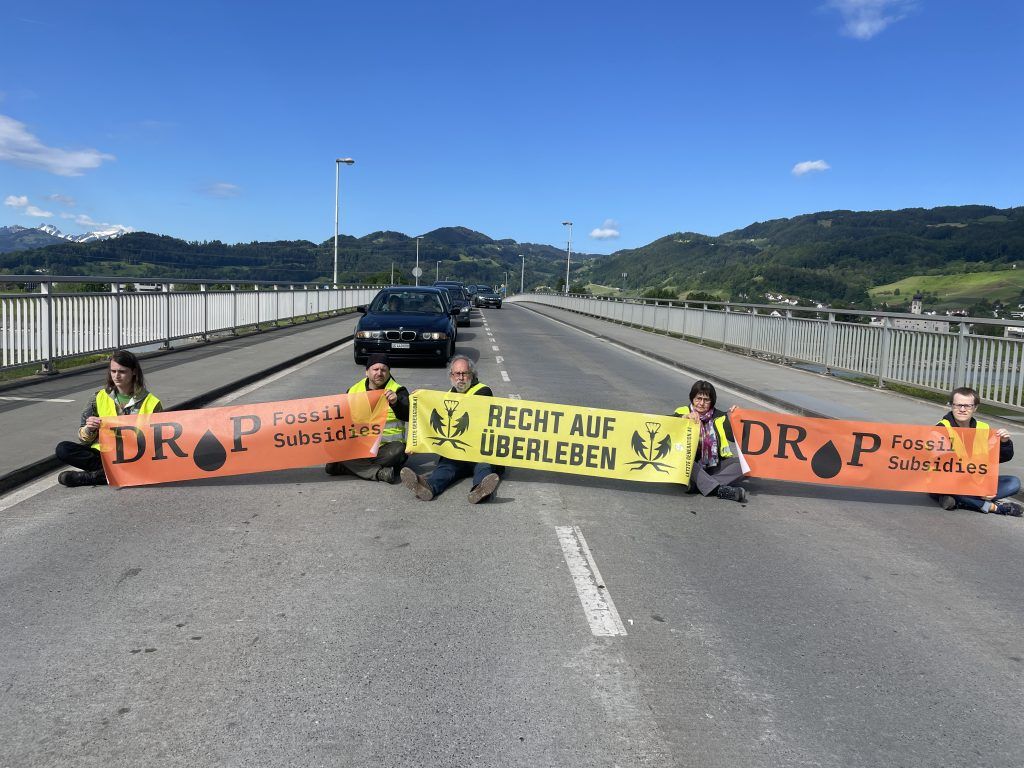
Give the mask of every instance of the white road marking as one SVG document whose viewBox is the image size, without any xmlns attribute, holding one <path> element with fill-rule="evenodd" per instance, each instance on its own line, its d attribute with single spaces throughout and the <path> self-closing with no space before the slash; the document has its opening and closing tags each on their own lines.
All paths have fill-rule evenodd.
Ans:
<svg viewBox="0 0 1024 768">
<path fill-rule="evenodd" d="M 0 512 L 4 511 L 19 504 L 56 485 L 57 485 L 56 479 L 59 473 L 55 472 L 37 479 L 12 491 L 0 498 Z"/>
<path fill-rule="evenodd" d="M 72 399 L 64 399 L 54 398 L 50 399 L 46 398 L 24 397 L 16 396 L 0 396 L 0 400 L 7 401 L 41 402 L 56 403 L 72 403 L 76 401 Z"/>
<path fill-rule="evenodd" d="M 511 393 L 507 395 L 507 399 L 512 399 L 521 400 L 522 398 L 520 394 L 515 393 Z"/>
<path fill-rule="evenodd" d="M 510 382 L 509 374 L 504 370 L 500 370 L 500 373 L 504 382 Z"/>
<path fill-rule="evenodd" d="M 584 538 L 579 526 L 556 526 L 556 532 L 567 564 L 593 635 L 601 637 L 627 635 L 626 631 Z"/>
<path fill-rule="evenodd" d="M 495 360 L 496 364 L 501 364 L 504 362 L 504 358 L 501 356 L 496 356 Z"/>
<path fill-rule="evenodd" d="M 689 369 L 682 365 L 678 366 L 668 364 L 650 357 L 642 352 L 636 351 L 620 344 L 614 344 L 623 351 L 641 357 L 647 361 L 677 372 L 681 371 L 693 378 L 701 379 L 703 375 Z M 766 402 L 748 394 L 716 382 L 715 387 L 718 392 L 728 392 L 734 396 L 757 404 L 766 410 L 773 411 L 782 411 L 779 405 Z M 562 321 L 539 312 L 534 312 L 539 316 L 596 339 L 597 335 Z"/>
<path fill-rule="evenodd" d="M 498 346 L 494 345 L 493 347 L 492 345 L 492 350 L 496 352 L 499 351 L 500 351 Z"/>
<path fill-rule="evenodd" d="M 350 347 L 351 342 L 347 342 L 341 345 L 295 365 L 287 368 L 234 392 L 228 394 L 210 404 L 210 407 L 222 406 L 232 402 L 237 399 L 301 369 L 334 354 L 339 351 Z"/>
</svg>

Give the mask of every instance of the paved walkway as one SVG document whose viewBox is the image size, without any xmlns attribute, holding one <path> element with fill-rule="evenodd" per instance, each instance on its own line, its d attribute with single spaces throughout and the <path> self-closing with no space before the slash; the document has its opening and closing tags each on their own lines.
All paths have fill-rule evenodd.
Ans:
<svg viewBox="0 0 1024 768">
<path fill-rule="evenodd" d="M 229 392 L 329 349 L 351 338 L 359 315 L 352 313 L 342 316 L 150 355 L 143 356 L 143 371 L 167 409 L 199 408 Z M 0 415 L 3 421 L 3 439 L 0 443 L 0 494 L 60 466 L 53 456 L 53 449 L 59 440 L 72 439 L 81 412 L 104 380 L 105 363 L 82 370 L 7 384 L 0 388 Z"/>
<path fill-rule="evenodd" d="M 885 390 L 854 383 L 839 377 L 815 373 L 732 352 L 727 352 L 680 339 L 545 305 L 514 299 L 515 303 L 563 322 L 623 347 L 644 352 L 654 358 L 716 383 L 720 383 L 772 403 L 784 410 L 804 415 L 839 419 L 912 424 L 935 424 L 947 410 L 943 406 Z M 1024 475 L 1024 435 L 1019 434 L 1020 424 L 984 415 L 984 404 L 981 411 L 982 418 L 996 427 L 1005 427 L 1015 438 L 1017 457 L 1002 465 L 1005 474 Z"/>
</svg>

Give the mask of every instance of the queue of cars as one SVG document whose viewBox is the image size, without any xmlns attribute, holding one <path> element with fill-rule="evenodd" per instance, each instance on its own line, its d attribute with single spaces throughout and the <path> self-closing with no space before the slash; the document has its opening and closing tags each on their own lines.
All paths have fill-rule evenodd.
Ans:
<svg viewBox="0 0 1024 768">
<path fill-rule="evenodd" d="M 379 291 L 370 304 L 356 307 L 363 314 L 356 326 L 353 348 L 354 359 L 357 364 L 365 364 L 368 354 L 385 352 L 389 357 L 433 361 L 444 366 L 455 353 L 458 325 L 471 326 L 471 306 L 501 306 L 500 296 L 496 304 L 479 304 L 470 298 L 470 293 L 463 284 L 453 281 L 439 281 L 433 286 L 390 286 Z M 487 290 L 475 292 L 475 296 L 490 294 L 497 296 L 488 286 L 470 286 Z"/>
</svg>

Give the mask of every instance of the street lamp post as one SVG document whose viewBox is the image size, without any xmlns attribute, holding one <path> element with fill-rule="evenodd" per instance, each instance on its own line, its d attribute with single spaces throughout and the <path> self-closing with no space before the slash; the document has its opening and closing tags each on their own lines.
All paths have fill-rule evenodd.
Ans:
<svg viewBox="0 0 1024 768">
<path fill-rule="evenodd" d="M 416 237 L 416 266 L 414 271 L 415 281 L 415 285 L 418 286 L 419 284 L 419 275 L 421 274 L 419 266 L 419 259 L 420 241 L 423 237 Z"/>
<path fill-rule="evenodd" d="M 562 221 L 563 226 L 568 226 L 568 230 L 567 257 L 566 277 L 565 284 L 565 295 L 569 295 L 569 274 L 571 259 L 572 231 L 573 222 L 569 221 Z"/>
<path fill-rule="evenodd" d="M 520 255 L 522 260 L 521 275 L 521 285 L 520 294 L 524 293 L 525 264 L 525 255 Z"/>
<path fill-rule="evenodd" d="M 339 203 L 340 181 L 340 165 L 343 163 L 347 165 L 352 165 L 355 161 L 351 158 L 336 158 L 336 194 L 335 217 L 334 246 L 334 253 L 333 286 L 337 288 L 338 278 L 338 243 L 339 221 Z"/>
</svg>

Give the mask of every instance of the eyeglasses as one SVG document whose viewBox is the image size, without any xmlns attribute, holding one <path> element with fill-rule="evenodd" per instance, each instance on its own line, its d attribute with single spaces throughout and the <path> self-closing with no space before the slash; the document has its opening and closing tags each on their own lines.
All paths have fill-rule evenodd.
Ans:
<svg viewBox="0 0 1024 768">
<path fill-rule="evenodd" d="M 698 395 L 693 398 L 693 402 L 706 402 L 711 403 L 711 398 L 707 396 L 703 395 Z"/>
<path fill-rule="evenodd" d="M 456 377 L 468 377 L 473 374 L 469 371 L 452 371 L 449 376 Z"/>
<path fill-rule="evenodd" d="M 951 407 L 957 410 L 971 410 L 977 407 L 974 403 L 953 403 Z"/>
</svg>

